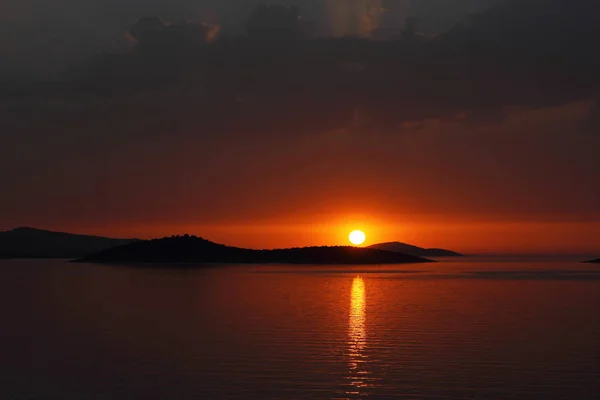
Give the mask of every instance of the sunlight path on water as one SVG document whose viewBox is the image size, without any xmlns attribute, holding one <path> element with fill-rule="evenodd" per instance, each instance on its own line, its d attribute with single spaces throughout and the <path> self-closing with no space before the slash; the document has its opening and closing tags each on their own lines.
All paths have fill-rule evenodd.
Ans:
<svg viewBox="0 0 600 400">
<path fill-rule="evenodd" d="M 351 387 L 346 394 L 351 395 L 362 395 L 361 390 L 369 386 L 367 379 L 368 375 L 367 366 L 367 355 L 364 353 L 367 342 L 366 314 L 365 286 L 362 277 L 357 277 L 353 279 L 351 291 L 348 338 L 349 374 L 348 379 Z"/>
</svg>

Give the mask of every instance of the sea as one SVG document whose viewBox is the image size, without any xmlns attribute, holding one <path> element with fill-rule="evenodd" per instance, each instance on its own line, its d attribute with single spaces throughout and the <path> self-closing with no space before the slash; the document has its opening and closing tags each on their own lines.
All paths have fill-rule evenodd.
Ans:
<svg viewBox="0 0 600 400">
<path fill-rule="evenodd" d="M 346 266 L 250 265 L 188 267 L 163 265 L 152 267 L 112 266 L 69 263 L 65 260 L 0 260 L 0 399 L 58 399 L 62 400 L 175 399 L 489 399 L 592 400 L 600 397 L 600 267 L 575 260 L 462 258 L 429 264 Z"/>
</svg>

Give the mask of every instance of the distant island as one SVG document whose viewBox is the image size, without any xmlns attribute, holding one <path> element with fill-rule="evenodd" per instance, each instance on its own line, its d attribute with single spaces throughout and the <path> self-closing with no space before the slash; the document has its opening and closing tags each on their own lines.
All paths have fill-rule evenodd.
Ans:
<svg viewBox="0 0 600 400">
<path fill-rule="evenodd" d="M 583 261 L 586 263 L 599 263 L 600 265 L 600 258 L 598 259 L 591 260 L 587 261 Z"/>
<path fill-rule="evenodd" d="M 138 239 L 116 239 L 104 237 L 84 235 L 50 231 L 26 227 L 21 227 L 6 231 L 0 232 L 0 259 L 33 258 L 77 258 L 96 253 L 106 249 L 134 242 Z"/>
<path fill-rule="evenodd" d="M 453 251 L 435 248 L 424 248 L 400 242 L 388 242 L 384 243 L 378 243 L 367 247 L 374 249 L 382 250 L 390 252 L 394 252 L 421 257 L 461 257 L 465 255 Z"/>
<path fill-rule="evenodd" d="M 184 235 L 144 241 L 138 241 L 102 251 L 98 253 L 76 260 L 76 262 L 119 264 L 156 263 L 218 263 L 249 264 L 268 263 L 291 264 L 389 264 L 434 262 L 427 259 L 416 256 L 368 248 L 348 247 L 313 247 L 265 250 L 257 250 L 234 247 L 218 244 L 196 236 Z"/>
</svg>

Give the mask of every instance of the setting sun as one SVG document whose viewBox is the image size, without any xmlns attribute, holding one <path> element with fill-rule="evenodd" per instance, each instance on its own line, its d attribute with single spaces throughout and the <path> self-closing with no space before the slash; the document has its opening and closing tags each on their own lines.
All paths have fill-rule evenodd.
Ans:
<svg viewBox="0 0 600 400">
<path fill-rule="evenodd" d="M 359 230 L 355 230 L 349 234 L 349 240 L 352 244 L 356 245 L 360 245 L 364 243 L 366 239 L 366 237 L 365 233 Z"/>
</svg>

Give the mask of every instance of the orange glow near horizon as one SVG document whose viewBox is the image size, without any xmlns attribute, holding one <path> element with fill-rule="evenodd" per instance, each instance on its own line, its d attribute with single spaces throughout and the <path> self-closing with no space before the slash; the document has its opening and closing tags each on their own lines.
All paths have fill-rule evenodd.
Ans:
<svg viewBox="0 0 600 400">
<path fill-rule="evenodd" d="M 313 218 L 314 222 L 301 223 L 292 221 L 262 221 L 231 224 L 227 223 L 200 224 L 188 223 L 124 223 L 109 225 L 28 225 L 44 229 L 112 237 L 148 239 L 174 235 L 190 234 L 199 236 L 215 242 L 234 246 L 261 249 L 329 245 L 344 245 L 348 243 L 348 233 L 358 227 L 368 235 L 368 243 L 399 241 L 423 247 L 445 248 L 467 254 L 579 254 L 594 255 L 600 252 L 600 222 L 594 221 L 563 222 L 559 221 L 538 222 L 468 221 L 445 220 L 441 218 L 410 217 L 386 218 L 364 217 L 331 218 L 333 219 Z M 7 226 L 2 229 L 10 229 L 15 226 Z"/>
</svg>

